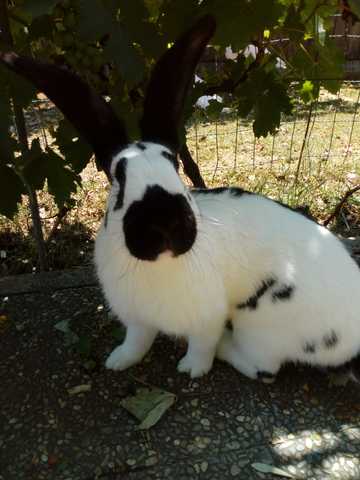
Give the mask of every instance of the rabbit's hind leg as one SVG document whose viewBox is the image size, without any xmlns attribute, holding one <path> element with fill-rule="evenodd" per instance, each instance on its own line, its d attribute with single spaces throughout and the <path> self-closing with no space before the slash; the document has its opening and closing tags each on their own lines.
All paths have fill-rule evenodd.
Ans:
<svg viewBox="0 0 360 480">
<path fill-rule="evenodd" d="M 273 358 L 265 352 L 260 350 L 259 346 L 253 343 L 239 342 L 236 334 L 227 329 L 226 328 L 217 348 L 217 358 L 227 362 L 243 374 L 250 378 L 260 380 L 266 383 L 272 383 L 275 379 L 281 363 L 275 358 Z"/>
</svg>

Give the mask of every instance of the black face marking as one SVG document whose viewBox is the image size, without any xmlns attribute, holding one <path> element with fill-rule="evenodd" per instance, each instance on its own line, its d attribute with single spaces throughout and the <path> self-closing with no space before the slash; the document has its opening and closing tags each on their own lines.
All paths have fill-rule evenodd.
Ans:
<svg viewBox="0 0 360 480">
<path fill-rule="evenodd" d="M 104 227 L 107 228 L 108 222 L 108 210 L 106 210 L 104 218 Z"/>
<path fill-rule="evenodd" d="M 155 261 L 160 254 L 166 251 L 172 252 L 173 256 L 178 256 L 190 250 L 196 238 L 197 228 L 194 214 L 185 196 L 181 194 L 171 194 L 158 185 L 148 187 L 142 199 L 131 204 L 124 217 L 123 226 L 127 248 L 133 256 L 141 260 Z"/>
<path fill-rule="evenodd" d="M 137 142 L 136 144 L 138 148 L 142 150 L 143 151 L 147 149 L 145 148 L 147 148 L 145 144 L 141 142 Z"/>
<path fill-rule="evenodd" d="M 329 349 L 333 348 L 338 344 L 339 340 L 338 336 L 334 330 L 331 330 L 330 332 L 323 337 L 323 343 L 325 348 Z"/>
<path fill-rule="evenodd" d="M 115 178 L 117 179 L 119 186 L 119 190 L 115 206 L 114 207 L 114 211 L 122 208 L 124 199 L 124 195 L 126 178 L 126 173 L 127 159 L 125 158 L 121 158 L 116 166 L 115 173 Z"/>
<path fill-rule="evenodd" d="M 162 156 L 170 161 L 174 166 L 177 171 L 179 168 L 179 163 L 176 155 L 167 151 L 163 150 L 161 153 Z"/>
<path fill-rule="evenodd" d="M 247 308 L 251 310 L 253 310 L 257 308 L 259 299 L 267 292 L 267 290 L 271 288 L 276 282 L 277 281 L 273 278 L 269 278 L 263 281 L 261 286 L 247 301 L 237 305 L 238 310 L 239 309 L 243 309 Z"/>
<path fill-rule="evenodd" d="M 275 302 L 279 300 L 289 300 L 293 294 L 294 290 L 294 288 L 293 286 L 285 285 L 278 290 L 274 292 L 273 292 L 272 296 L 273 302 Z"/>
<path fill-rule="evenodd" d="M 240 196 L 244 194 L 248 194 L 252 193 L 237 187 L 215 187 L 217 188 L 205 189 L 199 188 L 195 189 L 191 189 L 193 193 L 202 195 L 203 193 L 204 195 L 211 194 L 216 194 L 214 195 L 221 194 L 227 192 L 234 196 Z"/>
<path fill-rule="evenodd" d="M 317 353 L 316 352 L 316 346 L 317 348 L 316 342 L 312 341 L 306 341 L 303 346 L 302 348 L 304 353 L 311 354 Z"/>
</svg>

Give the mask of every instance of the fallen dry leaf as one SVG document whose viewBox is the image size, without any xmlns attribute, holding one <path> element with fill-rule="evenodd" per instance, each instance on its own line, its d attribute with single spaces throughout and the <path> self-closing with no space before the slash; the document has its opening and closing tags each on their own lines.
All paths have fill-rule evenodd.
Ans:
<svg viewBox="0 0 360 480">
<path fill-rule="evenodd" d="M 91 390 L 91 384 L 80 384 L 82 385 L 75 386 L 69 389 L 68 390 L 69 395 L 76 395 L 78 394 L 87 392 Z"/>
<path fill-rule="evenodd" d="M 271 473 L 271 474 L 280 476 L 288 478 L 295 478 L 294 476 L 287 472 L 277 467 L 263 463 L 254 463 L 250 465 L 256 470 L 262 473 Z"/>
<path fill-rule="evenodd" d="M 137 429 L 144 430 L 149 429 L 157 423 L 164 414 L 174 403 L 176 399 L 175 395 L 169 392 L 155 388 L 139 388 L 136 394 L 125 398 L 120 402 L 122 407 L 124 408 L 141 422 Z"/>
</svg>

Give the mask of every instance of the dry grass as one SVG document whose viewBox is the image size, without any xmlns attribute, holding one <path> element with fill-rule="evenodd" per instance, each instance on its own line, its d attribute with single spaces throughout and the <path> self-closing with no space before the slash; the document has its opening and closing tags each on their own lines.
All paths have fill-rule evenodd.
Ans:
<svg viewBox="0 0 360 480">
<path fill-rule="evenodd" d="M 188 143 L 193 156 L 197 161 L 208 186 L 227 185 L 240 185 L 244 188 L 264 194 L 293 206 L 307 205 L 315 217 L 321 222 L 325 220 L 348 189 L 360 183 L 360 119 L 357 111 L 360 92 L 358 86 L 348 85 L 342 89 L 339 97 L 323 92 L 314 107 L 308 128 L 308 137 L 304 142 L 304 136 L 308 121 L 308 108 L 298 106 L 295 116 L 284 119 L 275 137 L 255 139 L 252 132 L 251 121 L 238 121 L 231 115 L 223 115 L 218 122 L 194 121 L 188 132 Z M 68 213 L 48 245 L 51 269 L 69 268 L 91 262 L 93 240 L 103 214 L 107 189 L 106 177 L 97 171 L 93 161 L 82 173 L 83 184 L 74 197 L 75 207 Z M 0 251 L 5 252 L 6 258 L 0 258 L 0 274 L 27 272 L 36 270 L 36 251 L 30 234 L 31 222 L 25 201 L 13 223 L 0 216 Z M 343 210 L 333 228 L 347 235 L 356 233 L 360 224 L 360 196 L 354 195 Z M 46 238 L 54 227 L 57 211 L 51 196 L 46 192 L 40 192 L 39 200 Z M 301 155 L 298 178 L 297 172 Z"/>
</svg>

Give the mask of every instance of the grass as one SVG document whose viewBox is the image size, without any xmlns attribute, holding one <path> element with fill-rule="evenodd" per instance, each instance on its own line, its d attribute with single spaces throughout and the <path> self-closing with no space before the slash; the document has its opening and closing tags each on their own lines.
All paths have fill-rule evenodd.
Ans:
<svg viewBox="0 0 360 480">
<path fill-rule="evenodd" d="M 356 85 L 347 84 L 337 96 L 322 91 L 318 101 L 313 105 L 311 118 L 308 113 L 309 107 L 297 106 L 295 115 L 283 119 L 279 131 L 274 136 L 258 139 L 253 137 L 251 121 L 236 120 L 232 114 L 223 114 L 217 122 L 194 120 L 188 131 L 188 142 L 190 150 L 197 161 L 208 186 L 229 185 L 239 185 L 243 188 L 269 196 L 292 206 L 306 205 L 317 220 L 322 223 L 330 214 L 348 189 L 360 183 L 360 118 L 357 110 L 360 96 L 360 88 Z M 95 165 L 92 161 L 82 173 L 82 186 L 74 197 L 75 206 L 55 230 L 57 209 L 50 195 L 45 191 L 39 193 L 39 203 L 46 237 L 53 232 L 48 245 L 49 262 L 52 269 L 68 268 L 90 263 L 94 238 L 103 214 L 108 186 L 104 174 L 96 170 Z M 31 222 L 25 200 L 13 222 L 0 217 L 0 275 L 36 271 L 36 252 L 31 235 Z M 331 227 L 347 236 L 360 234 L 360 196 L 355 194 L 347 203 Z M 34 134 L 44 135 L 44 127 L 38 133 L 35 128 Z M 47 117 L 46 122 L 56 122 L 57 116 L 52 120 Z M 309 134 L 305 138 L 306 128 Z"/>
</svg>

